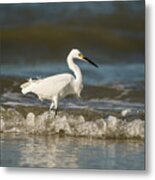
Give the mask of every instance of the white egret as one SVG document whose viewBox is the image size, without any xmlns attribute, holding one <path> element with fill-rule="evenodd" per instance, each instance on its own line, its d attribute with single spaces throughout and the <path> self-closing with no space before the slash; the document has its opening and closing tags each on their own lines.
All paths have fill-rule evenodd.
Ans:
<svg viewBox="0 0 155 180">
<path fill-rule="evenodd" d="M 74 60 L 77 59 L 87 62 L 88 62 L 96 67 L 98 67 L 96 64 L 87 58 L 77 49 L 72 49 L 67 57 L 67 62 L 69 67 L 73 72 L 75 76 L 75 77 L 72 75 L 68 73 L 60 74 L 52 76 L 47 77 L 42 79 L 34 80 L 30 79 L 28 82 L 24 83 L 20 86 L 22 90 L 21 90 L 23 94 L 26 94 L 30 92 L 36 94 L 41 101 L 44 99 L 49 100 L 51 101 L 50 110 L 55 110 L 55 114 L 57 114 L 58 104 L 59 100 L 67 96 L 68 95 L 74 94 L 80 97 L 80 94 L 83 87 L 82 78 L 82 74 L 80 69 L 78 65 L 74 63 Z"/>
</svg>

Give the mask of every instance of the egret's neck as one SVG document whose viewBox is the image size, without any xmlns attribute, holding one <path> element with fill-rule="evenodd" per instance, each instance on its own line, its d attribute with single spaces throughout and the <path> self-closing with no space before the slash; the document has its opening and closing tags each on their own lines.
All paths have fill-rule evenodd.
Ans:
<svg viewBox="0 0 155 180">
<path fill-rule="evenodd" d="M 73 71 L 77 81 L 80 82 L 82 82 L 82 74 L 80 68 L 79 69 L 78 65 L 75 64 L 74 59 L 70 53 L 67 58 L 67 62 L 70 69 Z"/>
</svg>

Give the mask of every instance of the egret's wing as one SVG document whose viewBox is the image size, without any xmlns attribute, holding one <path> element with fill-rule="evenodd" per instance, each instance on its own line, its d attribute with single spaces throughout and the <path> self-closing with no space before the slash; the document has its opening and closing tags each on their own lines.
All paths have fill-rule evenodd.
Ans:
<svg viewBox="0 0 155 180">
<path fill-rule="evenodd" d="M 32 91 L 33 92 L 43 97 L 52 97 L 62 92 L 64 88 L 70 84 L 73 79 L 73 76 L 69 74 L 62 74 L 58 75 L 52 76 L 36 81 L 34 86 Z"/>
</svg>

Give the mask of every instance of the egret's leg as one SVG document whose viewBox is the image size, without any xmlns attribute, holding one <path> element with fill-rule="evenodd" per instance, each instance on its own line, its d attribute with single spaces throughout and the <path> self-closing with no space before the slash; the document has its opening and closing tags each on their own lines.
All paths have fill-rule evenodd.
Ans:
<svg viewBox="0 0 155 180">
<path fill-rule="evenodd" d="M 53 98 L 54 105 L 55 117 L 57 115 L 58 111 L 58 97 L 57 96 Z"/>
<path fill-rule="evenodd" d="M 54 113 L 54 117 L 56 117 L 58 112 L 58 110 L 53 108 L 52 110 Z"/>
<path fill-rule="evenodd" d="M 51 104 L 49 110 L 49 111 L 53 110 L 54 106 L 54 102 L 51 102 Z"/>
<path fill-rule="evenodd" d="M 54 102 L 52 101 L 49 108 L 49 114 L 48 115 L 50 119 L 51 114 L 51 110 L 55 109 L 54 108 Z"/>
</svg>

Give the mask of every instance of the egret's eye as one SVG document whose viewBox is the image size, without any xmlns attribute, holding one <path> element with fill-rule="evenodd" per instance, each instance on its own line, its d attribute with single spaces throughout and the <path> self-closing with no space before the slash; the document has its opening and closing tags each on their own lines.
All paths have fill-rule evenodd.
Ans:
<svg viewBox="0 0 155 180">
<path fill-rule="evenodd" d="M 79 54 L 79 57 L 82 58 L 83 58 L 83 56 L 80 52 Z"/>
</svg>

